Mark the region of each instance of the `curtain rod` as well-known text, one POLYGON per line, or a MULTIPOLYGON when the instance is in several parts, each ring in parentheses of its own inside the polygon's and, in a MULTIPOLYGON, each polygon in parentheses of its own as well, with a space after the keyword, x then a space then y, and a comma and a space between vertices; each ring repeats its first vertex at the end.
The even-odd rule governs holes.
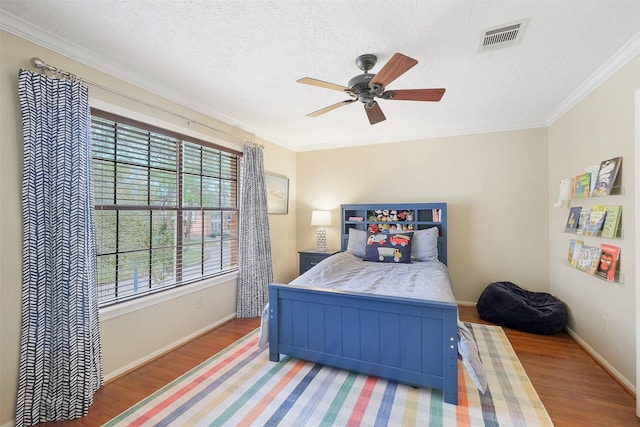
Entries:
POLYGON ((265 149, 263 145, 254 142, 234 135, 209 125, 197 121, 190 118, 134 97, 106 86, 91 81, 48 64, 39 58, 33 57, 30 61, 31 65, 42 72, 49 72, 60 76, 60 78, 87 84, 94 86, 122 97, 169 114, 187 121, 187 127, 191 124, 196 124, 207 128, 232 138, 254 146, 265 149))

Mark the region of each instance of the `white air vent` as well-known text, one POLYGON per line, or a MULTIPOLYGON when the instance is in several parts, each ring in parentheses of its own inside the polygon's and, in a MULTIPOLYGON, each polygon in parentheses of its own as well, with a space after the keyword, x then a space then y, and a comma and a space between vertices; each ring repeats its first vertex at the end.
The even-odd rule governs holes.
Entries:
POLYGON ((490 50, 503 48, 516 45, 521 41, 528 20, 523 20, 521 21, 512 23, 489 29, 485 29, 482 33, 482 38, 480 42, 479 52, 490 50))

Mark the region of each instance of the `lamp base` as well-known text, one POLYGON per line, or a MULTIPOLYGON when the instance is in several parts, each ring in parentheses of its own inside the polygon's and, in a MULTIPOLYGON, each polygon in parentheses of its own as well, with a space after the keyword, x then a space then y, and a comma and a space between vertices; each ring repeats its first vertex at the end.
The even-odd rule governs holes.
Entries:
POLYGON ((319 252, 326 252, 326 231, 324 228, 320 227, 317 230, 317 246, 316 250, 319 252))

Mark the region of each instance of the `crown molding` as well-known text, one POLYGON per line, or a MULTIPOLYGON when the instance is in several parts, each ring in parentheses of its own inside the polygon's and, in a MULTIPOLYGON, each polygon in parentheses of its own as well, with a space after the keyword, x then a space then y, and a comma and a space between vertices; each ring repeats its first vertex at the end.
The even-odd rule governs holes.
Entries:
MULTIPOLYGON (((0 14, 0 29, 83 64, 103 72, 142 89, 217 120, 293 151, 308 151, 392 142, 387 139, 373 140, 369 138, 365 141, 358 140, 338 141, 331 144, 321 144, 297 146, 282 135, 273 135, 255 130, 250 126, 193 101, 182 97, 172 88, 156 84, 146 76, 108 61, 99 55, 72 42, 43 30, 7 12, 0 14)), ((549 127, 614 74, 640 54, 640 32, 639 32, 554 109, 547 115, 542 123, 521 124, 503 128, 481 129, 457 129, 426 136, 406 136, 395 142, 436 138, 449 136, 468 135, 474 133, 486 133, 542 127, 549 127)))
POLYGON ((65 56, 83 64, 94 68, 98 57, 92 52, 67 40, 46 31, 16 16, 6 12, 2 12, 0 23, 0 29, 12 34, 18 37, 65 56))
MULTIPOLYGON (((238 129, 261 137, 262 135, 254 130, 248 125, 226 116, 203 105, 181 96, 174 88, 164 86, 152 81, 148 76, 119 65, 107 60, 103 57, 66 39, 48 32, 12 14, 3 12, 0 21, 0 29, 87 66, 93 68, 127 83, 164 98, 170 101, 210 117, 225 124, 232 126, 238 129)), ((46 58, 40 58, 46 63, 46 58)), ((64 70, 74 73, 70 70, 64 70)))
POLYGON ((355 139, 339 141, 323 144, 316 144, 300 145, 293 150, 297 152, 317 151, 330 149, 345 148, 360 146, 396 143, 428 140, 455 137, 493 133, 523 131, 542 128, 547 129, 547 124, 540 122, 531 122, 527 123, 515 124, 511 126, 501 126, 480 128, 448 129, 427 134, 420 134, 404 135, 392 140, 388 138, 377 138, 355 139))
POLYGON ((546 126, 550 126, 565 114, 617 72, 640 54, 640 31, 635 36, 613 55, 607 62, 597 69, 594 73, 552 111, 545 119, 546 126))

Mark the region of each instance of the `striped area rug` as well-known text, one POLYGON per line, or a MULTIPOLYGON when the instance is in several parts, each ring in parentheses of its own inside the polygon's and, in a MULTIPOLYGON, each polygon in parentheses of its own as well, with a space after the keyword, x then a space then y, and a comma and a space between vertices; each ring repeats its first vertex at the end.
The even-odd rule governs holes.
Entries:
POLYGON ((445 404, 440 390, 420 389, 286 357, 277 363, 268 361, 268 348, 258 348, 258 331, 253 332, 110 421, 105 426, 405 426, 547 426, 553 425, 502 329, 498 327, 468 323, 469 328, 476 338, 482 359, 488 373, 489 389, 484 395, 480 394, 460 363, 459 376, 459 405, 445 404))

